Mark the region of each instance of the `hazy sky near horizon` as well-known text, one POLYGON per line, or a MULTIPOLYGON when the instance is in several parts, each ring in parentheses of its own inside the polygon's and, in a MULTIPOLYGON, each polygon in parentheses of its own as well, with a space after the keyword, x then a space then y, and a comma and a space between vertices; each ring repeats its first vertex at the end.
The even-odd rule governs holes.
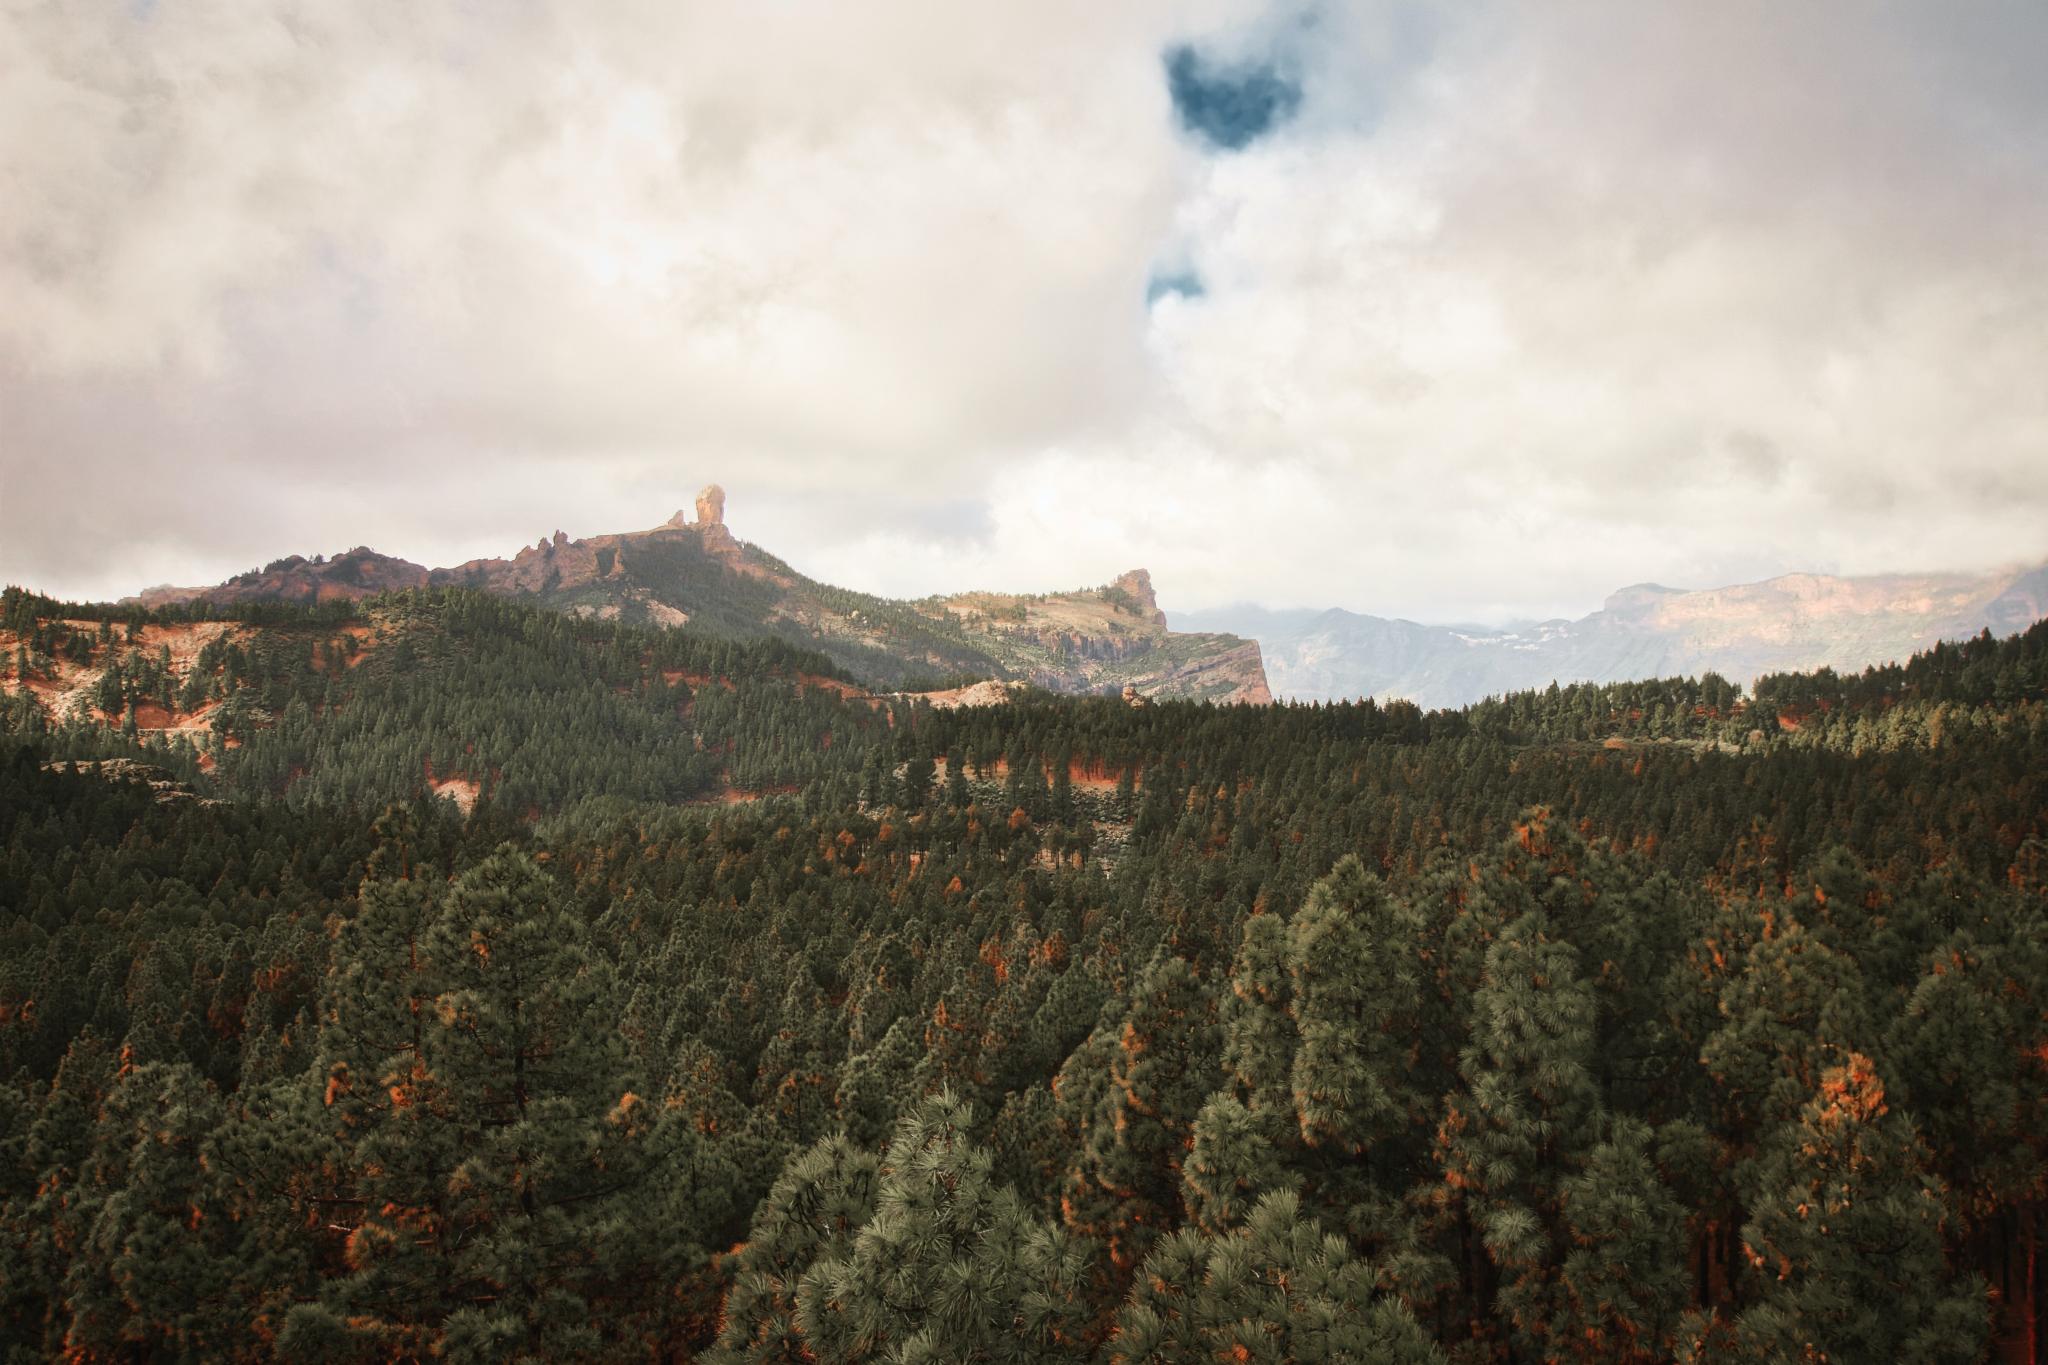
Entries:
POLYGON ((823 580, 885 593, 1078 587, 1144 564, 1169 607, 1329 605, 1438 621, 1582 614, 1626 582, 1708 586, 1788 572, 1971 568, 2048 557, 2048 6, 2032 3, 1375 4, 1044 0, 1028 5, 769 3, 138 0, 69 6, 0 0, 0 579, 80 598, 218 579, 273 558, 364 544, 434 565, 512 550, 558 528, 577 536, 656 525, 711 480, 727 487, 732 528, 823 580))

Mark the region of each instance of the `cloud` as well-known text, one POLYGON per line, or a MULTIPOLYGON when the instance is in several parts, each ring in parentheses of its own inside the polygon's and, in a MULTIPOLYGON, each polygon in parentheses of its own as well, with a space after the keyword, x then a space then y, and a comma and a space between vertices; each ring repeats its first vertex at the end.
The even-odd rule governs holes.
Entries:
POLYGON ((148 9, 9 6, 0 19, 0 541, 0 578, 88 596, 219 577, 279 555, 369 543, 433 563, 510 550, 560 526, 574 535, 655 524, 711 478, 729 487, 734 528, 822 577, 884 592, 1087 584, 1143 561, 1175 607, 1251 598, 1459 620, 1583 611, 1627 581, 1714 584, 1795 568, 1963 567, 2048 554, 2048 88, 2048 14, 2019 3, 1937 15, 1905 4, 1713 7, 1172 3, 1007 7, 586 5, 184 0, 148 9))

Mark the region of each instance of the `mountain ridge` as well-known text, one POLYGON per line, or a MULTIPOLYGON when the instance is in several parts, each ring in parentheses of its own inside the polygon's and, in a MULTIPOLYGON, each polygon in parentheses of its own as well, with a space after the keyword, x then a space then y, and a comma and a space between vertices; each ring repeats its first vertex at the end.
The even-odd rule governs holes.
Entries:
POLYGON ((411 588, 463 587, 598 619, 674 627, 689 625, 739 637, 768 636, 817 650, 879 689, 990 678, 1068 693, 1133 692, 1149 696, 1259 703, 1272 700, 1257 642, 1222 633, 1173 631, 1158 605, 1150 575, 1141 567, 1097 588, 1036 595, 966 592, 905 601, 839 588, 809 578, 769 552, 734 536, 725 523, 725 492, 714 484, 699 492, 695 505, 646 530, 571 538, 559 529, 505 558, 484 558, 436 569, 360 546, 330 558, 290 556, 212 587, 155 587, 123 601, 147 607, 203 599, 223 603, 268 599, 313 604, 411 588))
POLYGON ((1333 608, 1272 610, 1241 605, 1171 615, 1177 626, 1247 634, 1260 642, 1273 690, 1281 699, 1402 698, 1427 706, 1460 706, 1505 693, 1574 682, 1605 683, 1712 672, 1745 685, 1766 674, 1830 668, 1845 672, 1900 661, 1943 640, 2014 633, 2048 616, 2048 561, 1986 571, 1850 576, 1794 572, 1746 584, 1692 590, 1643 581, 1615 590, 1592 614, 1496 627, 1433 625, 1333 608))

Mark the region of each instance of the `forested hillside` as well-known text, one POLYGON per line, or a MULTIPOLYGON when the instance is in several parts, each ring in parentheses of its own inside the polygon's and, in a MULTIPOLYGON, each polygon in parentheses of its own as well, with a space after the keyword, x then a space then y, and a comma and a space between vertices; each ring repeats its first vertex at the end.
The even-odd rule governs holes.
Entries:
POLYGON ((576 799, 602 795, 665 803, 792 786, 852 769, 892 719, 879 703, 848 706, 842 698, 862 693, 821 656, 771 640, 745 640, 572 617, 461 590, 420 590, 313 606, 257 601, 227 607, 98 608, 62 605, 11 590, 0 602, 0 650, 13 659, 5 704, 17 733, 48 736, 66 756, 143 758, 221 793, 373 808, 426 791, 504 805, 531 818, 576 799))
POLYGON ((1401 704, 1257 707, 1045 697, 954 711, 865 693, 798 648, 558 615, 456 590, 303 607, 81 608, 10 593, 0 837, 0 1327, 12 1360, 1413 1361, 2027 1360, 2041 1351, 2048 1153, 2048 628, 1945 646, 1892 669, 1769 677, 1750 696, 1717 677, 1545 690, 1442 713, 1401 704), (192 797, 73 763, 112 757, 160 767, 192 797))

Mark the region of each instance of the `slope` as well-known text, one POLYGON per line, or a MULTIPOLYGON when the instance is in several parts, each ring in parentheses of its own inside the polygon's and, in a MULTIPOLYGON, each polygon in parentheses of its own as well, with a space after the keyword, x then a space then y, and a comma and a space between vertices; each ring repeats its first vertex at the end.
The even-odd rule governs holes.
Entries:
POLYGON ((462 587, 597 619, 656 626, 693 626, 733 638, 773 638, 819 651, 869 685, 900 689, 968 678, 1012 679, 1066 694, 1114 692, 1129 687, 1145 695, 1252 703, 1271 700, 1257 643, 1227 634, 1172 632, 1158 607, 1148 573, 1137 569, 1102 587, 1049 595, 968 593, 902 602, 811 580, 761 548, 737 540, 724 523, 724 492, 714 485, 698 495, 694 520, 683 510, 652 530, 571 539, 559 531, 507 559, 485 559, 433 570, 361 547, 329 559, 291 556, 209 588, 154 588, 129 601, 147 606, 204 599, 220 604, 270 599, 314 605, 408 587, 462 587))

